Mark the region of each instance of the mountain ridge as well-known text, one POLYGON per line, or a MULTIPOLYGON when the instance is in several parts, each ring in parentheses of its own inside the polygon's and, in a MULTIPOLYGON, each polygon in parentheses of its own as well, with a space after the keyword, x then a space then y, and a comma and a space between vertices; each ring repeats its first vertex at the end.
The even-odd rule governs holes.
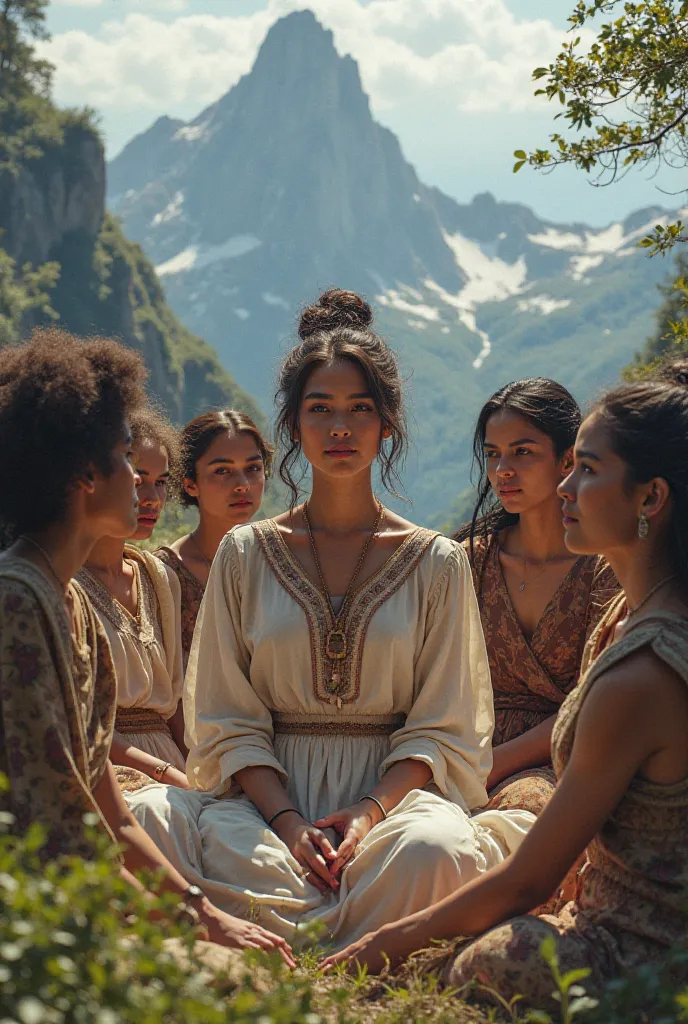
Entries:
POLYGON ((405 476, 420 518, 426 518, 466 487, 472 420, 488 394, 512 378, 534 375, 555 376, 585 400, 599 385, 611 382, 645 340, 666 268, 635 248, 645 228, 672 215, 653 205, 604 228, 549 222, 521 203, 503 203, 483 192, 464 204, 420 181, 394 133, 374 122, 354 59, 337 54, 332 35, 310 12, 300 10, 273 24, 251 70, 228 93, 184 125, 170 118, 135 138, 108 167, 109 200, 128 232, 154 260, 173 309, 195 330, 208 339, 244 386, 268 403, 278 357, 293 339, 298 308, 332 284, 365 293, 376 309, 378 328, 398 350, 410 381, 416 445, 405 476))

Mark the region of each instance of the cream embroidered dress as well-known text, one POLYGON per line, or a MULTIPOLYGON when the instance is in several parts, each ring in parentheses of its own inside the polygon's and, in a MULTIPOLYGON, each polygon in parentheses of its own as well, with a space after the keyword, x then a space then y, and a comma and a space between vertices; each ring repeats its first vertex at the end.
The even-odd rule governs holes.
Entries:
POLYGON ((340 703, 328 691, 324 647, 331 620, 328 602, 295 561, 273 520, 234 529, 224 540, 215 559, 198 621, 187 673, 184 702, 190 753, 186 771, 201 794, 153 786, 134 794, 129 806, 168 857, 220 907, 237 915, 257 915, 263 925, 289 937, 297 924, 319 919, 337 949, 374 928, 433 903, 498 862, 516 848, 535 818, 524 810, 470 814, 486 802, 485 781, 490 770, 493 705, 484 640, 468 560, 458 544, 418 527, 379 571, 355 590, 344 619, 349 651, 341 666, 340 703), (409 758, 424 761, 433 773, 427 789, 412 791, 362 842, 353 861, 344 869, 340 893, 321 893, 306 880, 297 861, 232 779, 243 768, 260 765, 274 767, 299 811, 310 821, 355 802, 371 789, 392 764, 409 758))
MULTIPOLYGON (((132 564, 136 578, 137 610, 134 616, 111 595, 99 580, 85 568, 76 577, 88 594, 104 627, 111 647, 117 680, 117 715, 115 726, 118 733, 133 746, 185 772, 184 758, 172 737, 167 722, 176 711, 182 694, 183 679, 180 614, 181 596, 179 582, 175 574, 152 555, 131 545, 125 545, 124 556, 132 564)), ((117 773, 124 788, 127 780, 117 773)))

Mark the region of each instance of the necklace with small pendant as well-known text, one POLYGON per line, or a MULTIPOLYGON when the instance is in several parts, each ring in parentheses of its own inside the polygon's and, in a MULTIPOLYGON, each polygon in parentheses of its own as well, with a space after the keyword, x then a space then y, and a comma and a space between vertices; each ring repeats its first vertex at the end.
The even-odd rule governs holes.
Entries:
POLYGON ((316 568, 322 591, 328 602, 331 618, 331 625, 325 640, 324 651, 326 659, 333 664, 329 667, 329 679, 325 679, 325 688, 335 699, 338 708, 342 708, 341 692, 341 674, 339 665, 348 655, 348 640, 344 625, 344 621, 355 582, 360 573, 369 550, 382 524, 385 512, 384 505, 377 499, 378 513, 371 532, 365 543, 347 588, 338 613, 335 613, 319 560, 308 514, 308 501, 304 504, 302 511, 316 568))

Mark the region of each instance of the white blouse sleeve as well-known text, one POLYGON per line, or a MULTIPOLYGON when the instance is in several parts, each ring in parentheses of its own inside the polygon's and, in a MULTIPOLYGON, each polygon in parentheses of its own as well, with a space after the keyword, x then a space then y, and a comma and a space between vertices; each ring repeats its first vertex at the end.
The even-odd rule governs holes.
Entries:
POLYGON ((484 805, 487 801, 485 783, 492 765, 491 741, 494 724, 493 698, 485 643, 469 564, 463 549, 454 544, 441 574, 429 596, 423 644, 415 666, 415 699, 404 726, 391 736, 391 752, 381 766, 381 774, 401 760, 414 759, 424 761, 432 771, 434 783, 442 794, 468 811, 484 805))
POLYGON ((234 774, 244 768, 254 766, 269 766, 286 779, 286 773, 274 755, 272 716, 257 694, 250 681, 250 654, 242 635, 242 616, 249 611, 242 608, 241 577, 236 542, 231 533, 225 538, 214 560, 197 621, 187 669, 184 692, 184 711, 186 727, 186 741, 190 751, 187 763, 187 775, 195 788, 213 792, 217 797, 230 791, 234 774))

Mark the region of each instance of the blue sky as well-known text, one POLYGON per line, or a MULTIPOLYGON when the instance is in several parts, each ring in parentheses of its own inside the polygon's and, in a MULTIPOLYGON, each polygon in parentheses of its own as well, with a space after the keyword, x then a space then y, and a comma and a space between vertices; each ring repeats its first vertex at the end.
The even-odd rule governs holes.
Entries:
POLYGON ((146 129, 161 114, 189 119, 228 90, 249 69, 269 25, 291 10, 310 6, 324 26, 332 29, 338 51, 351 54, 358 62, 375 118, 398 134, 404 152, 426 184, 437 186, 463 203, 479 192, 490 191, 499 199, 526 203, 542 216, 558 221, 604 224, 648 205, 682 206, 686 197, 665 195, 657 188, 678 192, 684 177, 666 172, 655 178, 642 170, 607 188, 594 188, 582 173, 563 168, 547 176, 525 169, 513 176, 513 149, 546 145, 557 108, 532 94, 531 68, 551 61, 564 37, 574 0, 305 0, 52 0, 48 23, 54 39, 44 49, 57 68, 55 96, 62 105, 90 104, 99 111, 109 154, 114 155, 133 135, 146 129))

